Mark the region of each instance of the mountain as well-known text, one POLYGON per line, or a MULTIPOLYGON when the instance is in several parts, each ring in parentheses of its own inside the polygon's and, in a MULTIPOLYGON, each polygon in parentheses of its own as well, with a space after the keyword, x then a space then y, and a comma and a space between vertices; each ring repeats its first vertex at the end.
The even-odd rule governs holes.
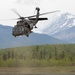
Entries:
POLYGON ((66 30, 64 30, 61 32, 55 33, 57 34, 51 35, 57 38, 65 41, 66 40, 70 42, 68 43, 75 43, 75 26, 72 27, 66 30))
POLYGON ((48 26, 47 24, 47 28, 46 26, 42 31, 42 33, 46 34, 59 39, 62 40, 66 41, 65 40, 69 41, 69 43, 75 43, 75 15, 73 15, 69 13, 64 13, 66 14, 62 14, 54 19, 53 20, 48 26))
POLYGON ((12 27, 8 26, 6 26, 0 25, 0 48, 6 48, 13 47, 24 46, 35 45, 48 44, 52 44, 63 43, 65 43, 53 37, 49 36, 45 34, 31 33, 29 37, 27 37, 24 35, 21 37, 16 37, 12 36, 12 27))

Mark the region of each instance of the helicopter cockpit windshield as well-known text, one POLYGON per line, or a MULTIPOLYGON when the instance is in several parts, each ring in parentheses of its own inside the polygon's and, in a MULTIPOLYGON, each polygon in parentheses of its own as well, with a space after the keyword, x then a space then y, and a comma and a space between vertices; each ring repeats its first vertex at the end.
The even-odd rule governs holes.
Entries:
POLYGON ((20 26, 16 25, 13 29, 12 31, 12 35, 16 36, 17 34, 17 36, 22 35, 24 34, 24 30, 23 26, 20 26))

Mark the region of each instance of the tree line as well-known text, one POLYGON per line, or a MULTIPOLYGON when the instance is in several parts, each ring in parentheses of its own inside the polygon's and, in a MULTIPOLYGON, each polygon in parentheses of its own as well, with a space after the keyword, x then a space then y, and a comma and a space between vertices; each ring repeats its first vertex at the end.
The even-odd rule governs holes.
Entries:
POLYGON ((39 66, 41 63, 41 66, 43 63, 43 67, 45 65, 51 66, 52 65, 61 65, 59 66, 64 65, 75 65, 75 45, 73 44, 74 45, 70 44, 72 45, 40 45, 27 47, 21 48, 23 47, 19 48, 15 48, 3 49, 0 50, 0 63, 3 62, 1 63, 7 62, 12 61, 13 63, 13 60, 15 64, 15 62, 19 62, 21 63, 17 65, 19 65, 23 63, 23 65, 27 65, 26 64, 30 65, 30 64, 33 65, 34 65, 35 62, 35 66, 36 65, 39 66), (37 63, 39 64, 39 65, 36 64, 37 63), (29 61, 29 64, 28 63, 29 61))

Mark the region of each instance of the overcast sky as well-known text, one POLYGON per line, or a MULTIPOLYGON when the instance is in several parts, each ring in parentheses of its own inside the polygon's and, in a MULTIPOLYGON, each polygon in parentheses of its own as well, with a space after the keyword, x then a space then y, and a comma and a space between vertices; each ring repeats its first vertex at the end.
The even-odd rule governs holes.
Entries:
MULTIPOLYGON (((22 16, 26 16, 33 15, 36 7, 38 7, 36 6, 40 7, 41 11, 40 9, 40 13, 45 12, 53 11, 56 10, 60 10, 62 14, 63 13, 68 12, 74 15, 75 15, 75 0, 0 0, 0 20, 11 19, 18 18, 18 16, 10 10, 13 9, 13 8, 17 10, 21 15, 22 16)), ((0 24, 9 25, 14 26, 16 24, 16 20, 9 20, 7 21, 0 21, 0 24)), ((49 18, 49 15, 48 16, 49 18)))

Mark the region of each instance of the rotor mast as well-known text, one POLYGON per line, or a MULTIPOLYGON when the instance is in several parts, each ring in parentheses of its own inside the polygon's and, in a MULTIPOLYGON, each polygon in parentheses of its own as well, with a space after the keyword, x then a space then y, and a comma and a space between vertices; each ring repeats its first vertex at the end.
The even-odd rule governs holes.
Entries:
POLYGON ((40 8, 38 7, 36 7, 37 13, 36 17, 37 21, 39 17, 40 12, 39 14, 40 8))
MULTIPOLYGON (((40 8, 38 7, 36 7, 37 13, 35 23, 35 25, 38 21, 38 20, 40 13, 39 14, 40 8)), ((35 26, 35 28, 37 28, 36 25, 35 26)))

